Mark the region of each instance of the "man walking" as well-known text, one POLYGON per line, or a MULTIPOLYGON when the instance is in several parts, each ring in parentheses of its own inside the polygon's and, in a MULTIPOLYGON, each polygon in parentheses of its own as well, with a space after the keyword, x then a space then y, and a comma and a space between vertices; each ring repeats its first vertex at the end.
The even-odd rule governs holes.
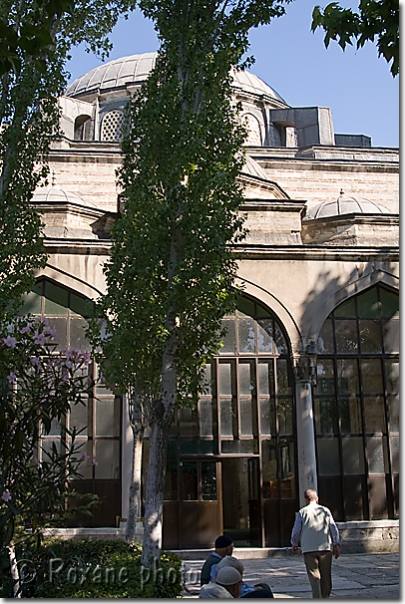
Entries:
POLYGON ((299 542, 301 542, 301 547, 312 591, 312 598, 328 598, 332 588, 331 570, 332 562, 332 550, 336 560, 340 554, 340 539, 338 530, 331 513, 327 507, 319 505, 317 493, 314 489, 307 489, 304 494, 306 505, 297 513, 291 536, 292 551, 297 552, 299 542))

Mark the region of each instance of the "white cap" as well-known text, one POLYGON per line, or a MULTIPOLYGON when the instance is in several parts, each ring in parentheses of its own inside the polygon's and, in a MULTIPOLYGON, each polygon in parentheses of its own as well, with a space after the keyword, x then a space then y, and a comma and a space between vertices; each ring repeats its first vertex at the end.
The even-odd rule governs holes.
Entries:
POLYGON ((216 582, 221 585, 233 585, 237 583, 242 579, 241 575, 237 569, 231 566, 227 566, 219 569, 216 578, 216 582))

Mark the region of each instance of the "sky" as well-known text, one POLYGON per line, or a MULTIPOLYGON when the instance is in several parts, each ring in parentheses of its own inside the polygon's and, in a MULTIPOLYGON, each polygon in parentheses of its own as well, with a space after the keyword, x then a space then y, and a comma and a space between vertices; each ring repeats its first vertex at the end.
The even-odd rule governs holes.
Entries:
MULTIPOLYGON (((375 45, 369 42, 360 50, 350 47, 343 52, 336 42, 331 42, 329 48, 325 50, 322 30, 312 33, 310 29, 312 11, 317 0, 296 0, 286 6, 286 14, 267 25, 251 31, 249 55, 255 57, 255 63, 250 69, 280 94, 288 104, 294 107, 307 107, 314 106, 329 107, 332 113, 335 133, 344 134, 363 134, 371 137, 373 147, 397 147, 399 143, 399 77, 393 78, 385 58, 379 57, 375 45)), ((137 10, 126 20, 120 19, 110 36, 113 48, 107 61, 133 54, 156 51, 159 45, 152 23, 137 10)), ((101 64, 100 58, 86 52, 83 44, 71 52, 72 57, 67 66, 73 80, 101 64)), ((342 0, 343 6, 355 6, 352 0, 342 0)))

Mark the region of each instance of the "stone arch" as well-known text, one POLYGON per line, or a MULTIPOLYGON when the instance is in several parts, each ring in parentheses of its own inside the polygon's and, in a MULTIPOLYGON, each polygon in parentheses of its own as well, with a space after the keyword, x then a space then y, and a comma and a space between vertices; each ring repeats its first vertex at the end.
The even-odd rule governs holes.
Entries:
POLYGON ((302 348, 302 338, 300 329, 292 314, 284 304, 273 294, 254 283, 242 278, 238 278, 238 284, 243 286, 243 292, 269 308, 276 316, 284 328, 288 341, 292 355, 297 354, 302 348))
POLYGON ((399 288, 399 278, 395 275, 382 270, 377 270, 363 275, 358 279, 342 286, 325 300, 323 304, 317 310, 316 316, 312 319, 312 333, 307 335, 308 340, 316 340, 326 319, 334 309, 349 298, 362 292, 372 286, 378 284, 385 285, 389 288, 398 292, 399 288))
POLYGON ((262 135, 260 123, 257 117, 250 113, 246 113, 242 115, 242 121, 243 125, 247 128, 248 132, 247 137, 244 144, 248 146, 262 146, 262 135))
POLYGON ((74 129, 74 140, 82 141, 86 140, 90 140, 91 122, 91 117, 88 115, 82 114, 77 116, 75 120, 74 129))
POLYGON ((58 285, 62 286, 83 296, 90 300, 94 300, 103 294, 102 292, 92 285, 51 265, 48 264, 34 275, 36 280, 44 279, 48 280, 58 285))

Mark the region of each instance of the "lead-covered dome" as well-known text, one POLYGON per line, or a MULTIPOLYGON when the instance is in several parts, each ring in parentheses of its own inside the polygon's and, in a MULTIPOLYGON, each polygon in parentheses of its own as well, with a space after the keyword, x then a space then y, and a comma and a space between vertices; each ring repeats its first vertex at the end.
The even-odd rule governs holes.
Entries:
MULTIPOLYGON (((84 97, 96 93, 111 91, 133 85, 142 84, 155 65, 157 55, 156 51, 151 53, 137 54, 120 58, 101 65, 73 81, 68 87, 65 94, 70 97, 84 97)), ((233 75, 235 88, 259 96, 265 96, 286 104, 280 95, 260 78, 250 72, 242 70, 234 70, 233 75)))
POLYGON ((303 220, 312 220, 326 218, 337 217, 342 215, 361 214, 367 215, 374 214, 390 214, 391 212, 383 205, 364 198, 357 198, 345 195, 342 189, 339 196, 336 200, 325 201, 310 209, 303 220))

